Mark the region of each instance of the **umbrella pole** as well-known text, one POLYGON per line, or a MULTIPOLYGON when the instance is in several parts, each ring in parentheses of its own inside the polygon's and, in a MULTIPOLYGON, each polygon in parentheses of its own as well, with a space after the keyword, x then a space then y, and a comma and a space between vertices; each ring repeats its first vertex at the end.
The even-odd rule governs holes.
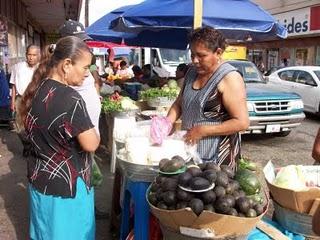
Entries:
POLYGON ((198 28, 202 26, 202 22, 203 8, 203 0, 194 0, 194 20, 193 29, 194 29, 198 28))

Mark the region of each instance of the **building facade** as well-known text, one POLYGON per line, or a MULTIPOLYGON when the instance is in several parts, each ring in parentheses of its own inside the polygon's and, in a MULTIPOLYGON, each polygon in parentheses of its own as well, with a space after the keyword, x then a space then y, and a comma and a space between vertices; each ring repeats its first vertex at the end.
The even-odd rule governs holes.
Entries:
POLYGON ((248 49, 248 57, 251 61, 256 62, 262 59, 267 69, 276 66, 309 65, 320 65, 320 0, 312 1, 313 0, 303 1, 292 0, 290 1, 275 1, 269 0, 267 1, 259 0, 254 1, 261 6, 274 16, 274 17, 288 29, 288 36, 286 39, 257 43, 250 43, 247 45, 248 49))

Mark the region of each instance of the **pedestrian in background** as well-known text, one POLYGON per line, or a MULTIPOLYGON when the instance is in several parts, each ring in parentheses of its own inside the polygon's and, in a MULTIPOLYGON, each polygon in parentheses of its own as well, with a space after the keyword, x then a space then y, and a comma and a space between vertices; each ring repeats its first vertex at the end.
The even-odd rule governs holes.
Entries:
POLYGON ((75 37, 67 37, 59 40, 55 47, 49 48, 52 55, 47 59, 42 60, 23 96, 21 102, 21 117, 24 121, 27 137, 32 147, 32 157, 28 158, 28 168, 30 215, 30 239, 57 239, 61 240, 78 239, 95 240, 94 196, 94 191, 91 185, 91 169, 92 159, 90 155, 99 145, 100 138, 96 132, 86 109, 86 105, 80 94, 69 86, 81 86, 88 75, 92 56, 90 50, 83 41, 75 37))
POLYGON ((203 27, 195 30, 191 35, 189 44, 190 46, 192 63, 185 77, 185 81, 183 89, 176 100, 171 107, 167 116, 173 125, 181 116, 182 126, 182 130, 186 130, 185 138, 185 142, 190 145, 197 144, 197 151, 200 157, 203 161, 207 161, 228 165, 234 170, 236 166, 236 162, 240 156, 240 141, 239 132, 248 128, 249 122, 246 100, 246 93, 243 79, 236 69, 228 63, 222 60, 222 55, 226 46, 226 42, 224 37, 219 31, 209 27, 203 27))
POLYGON ((22 142, 23 146, 23 156, 27 157, 29 154, 29 145, 25 138, 23 123, 22 122, 19 114, 14 114, 15 113, 19 113, 20 103, 22 97, 29 83, 31 82, 33 74, 37 67, 40 59, 40 50, 39 46, 31 44, 27 47, 26 52, 26 61, 20 62, 14 65, 12 69, 10 80, 10 84, 12 84, 12 90, 11 111, 15 116, 15 128, 18 134, 18 135, 22 142))

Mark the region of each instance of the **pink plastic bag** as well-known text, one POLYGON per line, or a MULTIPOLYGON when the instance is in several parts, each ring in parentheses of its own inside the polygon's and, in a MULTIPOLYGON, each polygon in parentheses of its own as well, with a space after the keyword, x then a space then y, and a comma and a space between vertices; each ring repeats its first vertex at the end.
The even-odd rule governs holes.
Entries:
POLYGON ((166 117, 154 116, 151 121, 151 126, 150 133, 151 141, 153 144, 157 144, 161 145, 164 139, 168 136, 171 131, 172 127, 172 124, 168 118, 166 117))

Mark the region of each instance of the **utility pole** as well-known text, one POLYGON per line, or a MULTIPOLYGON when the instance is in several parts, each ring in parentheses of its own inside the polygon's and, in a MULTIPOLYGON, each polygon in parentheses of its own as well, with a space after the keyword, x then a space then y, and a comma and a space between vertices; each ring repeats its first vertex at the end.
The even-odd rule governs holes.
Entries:
POLYGON ((89 25, 89 0, 85 0, 85 27, 88 27, 89 25))

